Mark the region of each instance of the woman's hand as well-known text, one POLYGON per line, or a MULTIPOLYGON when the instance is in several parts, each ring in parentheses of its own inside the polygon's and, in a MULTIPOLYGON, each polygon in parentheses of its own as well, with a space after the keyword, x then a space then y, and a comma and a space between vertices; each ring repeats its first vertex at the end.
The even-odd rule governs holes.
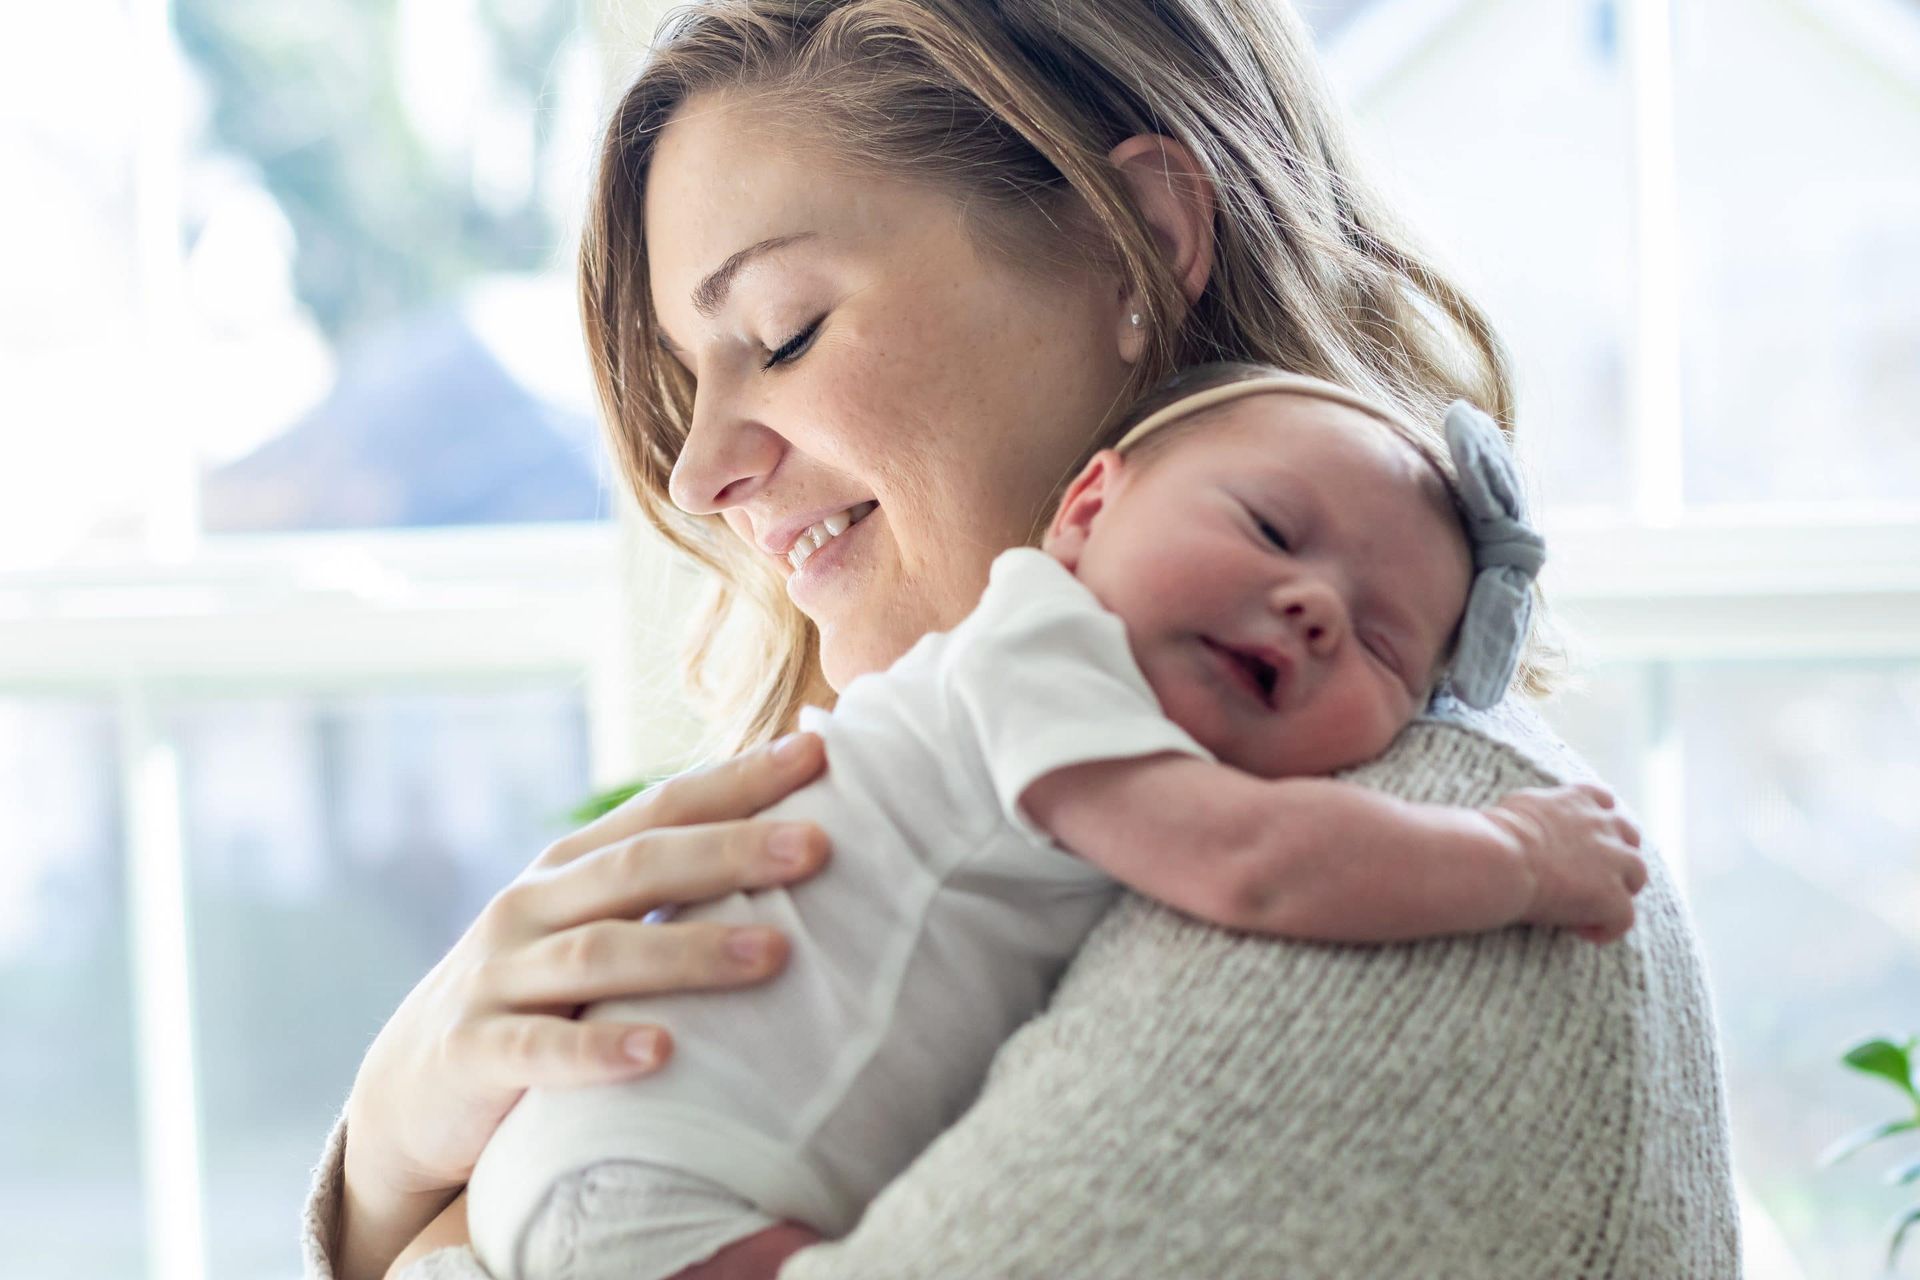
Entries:
POLYGON ((575 1018, 581 1006, 603 998, 739 986, 764 981, 785 965, 787 940, 776 931, 703 922, 642 924, 638 918, 657 907, 695 902, 806 878, 818 869, 828 852, 826 836, 817 826, 746 821, 818 775, 825 765, 823 741, 808 733, 660 784, 550 847, 491 901, 461 939, 401 1003, 364 1058, 348 1101, 345 1194, 334 1261, 340 1280, 377 1276, 466 1181, 485 1143, 526 1088, 608 1082, 648 1074, 672 1051, 665 1028, 575 1018))

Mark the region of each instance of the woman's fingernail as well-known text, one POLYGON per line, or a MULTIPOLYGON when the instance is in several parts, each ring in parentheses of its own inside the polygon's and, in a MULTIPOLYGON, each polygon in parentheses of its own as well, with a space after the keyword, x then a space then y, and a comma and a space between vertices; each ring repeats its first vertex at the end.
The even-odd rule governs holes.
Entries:
POLYGON ((775 830, 770 839, 768 849, 770 855, 775 861, 788 867, 798 868, 808 857, 810 842, 808 829, 796 826, 785 826, 775 830))
POLYGON ((771 946, 771 938, 764 930, 738 930, 733 933, 726 944, 727 951, 736 961, 747 963, 759 963, 766 958, 771 946))
POLYGON ((623 1041, 623 1049, 627 1057, 639 1064, 651 1066, 658 1061, 658 1038, 656 1033, 649 1031, 637 1031, 627 1035, 623 1041))
POLYGON ((797 758, 803 735, 794 732, 779 739, 774 743, 772 750, 773 758, 782 763, 789 763, 797 758))

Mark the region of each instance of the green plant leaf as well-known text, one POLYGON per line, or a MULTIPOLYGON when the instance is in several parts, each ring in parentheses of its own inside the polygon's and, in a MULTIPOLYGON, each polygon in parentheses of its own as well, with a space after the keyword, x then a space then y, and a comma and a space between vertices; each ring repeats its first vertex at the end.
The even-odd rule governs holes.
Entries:
POLYGON ((1829 1148, 1820 1158, 1821 1166, 1830 1166, 1854 1154, 1867 1146, 1891 1136, 1920 1129, 1920 1119, 1906 1118, 1899 1120, 1884 1122, 1861 1130, 1842 1139, 1829 1148))
POLYGON ((1897 1044, 1882 1037, 1860 1043, 1849 1050, 1842 1059, 1845 1065, 1859 1072, 1887 1079, 1910 1097, 1920 1099, 1913 1077, 1912 1053, 1915 1043, 1897 1044))
POLYGON ((1920 1224, 1920 1205, 1915 1205, 1904 1212, 1895 1222, 1887 1256, 1887 1268, 1890 1273, 1897 1265, 1900 1253, 1908 1233, 1916 1224, 1920 1224))
POLYGON ((658 782, 659 778, 648 778, 599 793, 584 801, 569 812, 568 819, 575 824, 589 823, 618 807, 658 782))
POLYGON ((1908 1185, 1920 1180, 1920 1159, 1915 1159, 1890 1171, 1887 1176, 1886 1181, 1891 1185, 1908 1185))

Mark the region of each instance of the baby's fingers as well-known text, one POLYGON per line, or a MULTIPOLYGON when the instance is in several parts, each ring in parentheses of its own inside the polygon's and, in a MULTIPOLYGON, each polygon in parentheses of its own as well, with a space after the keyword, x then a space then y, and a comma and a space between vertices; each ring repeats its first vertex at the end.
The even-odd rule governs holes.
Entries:
POLYGON ((1573 930, 1581 938, 1597 944, 1608 944, 1619 940, 1631 929, 1635 916, 1631 900, 1627 899, 1617 908, 1610 910, 1600 919, 1590 924, 1577 927, 1573 930))
POLYGON ((1602 809, 1612 809, 1616 807, 1616 798, 1608 788, 1596 784, 1584 783, 1576 783, 1570 788, 1602 809))
POLYGON ((1649 878, 1649 872, 1645 859, 1633 854, 1622 854, 1621 860, 1622 881, 1630 894, 1637 894, 1645 888, 1649 878))

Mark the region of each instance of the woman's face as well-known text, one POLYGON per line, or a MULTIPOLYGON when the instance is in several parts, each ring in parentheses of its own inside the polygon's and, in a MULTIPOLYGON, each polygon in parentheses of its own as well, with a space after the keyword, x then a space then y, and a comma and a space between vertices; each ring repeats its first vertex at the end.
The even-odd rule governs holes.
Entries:
POLYGON ((874 175, 851 176, 796 147, 796 132, 737 100, 700 94, 683 106, 662 132, 647 177, 645 220, 652 306, 669 351, 697 380, 689 438, 670 480, 670 496, 688 513, 720 513, 733 531, 776 563, 793 601, 820 629, 824 675, 835 687, 887 666, 928 631, 951 628, 976 604, 995 554, 1026 539, 1041 509, 1121 393, 1131 356, 1118 278, 1087 270, 1064 281, 1031 275, 975 245, 952 196, 874 175), (843 525, 795 570, 797 553, 843 525))

